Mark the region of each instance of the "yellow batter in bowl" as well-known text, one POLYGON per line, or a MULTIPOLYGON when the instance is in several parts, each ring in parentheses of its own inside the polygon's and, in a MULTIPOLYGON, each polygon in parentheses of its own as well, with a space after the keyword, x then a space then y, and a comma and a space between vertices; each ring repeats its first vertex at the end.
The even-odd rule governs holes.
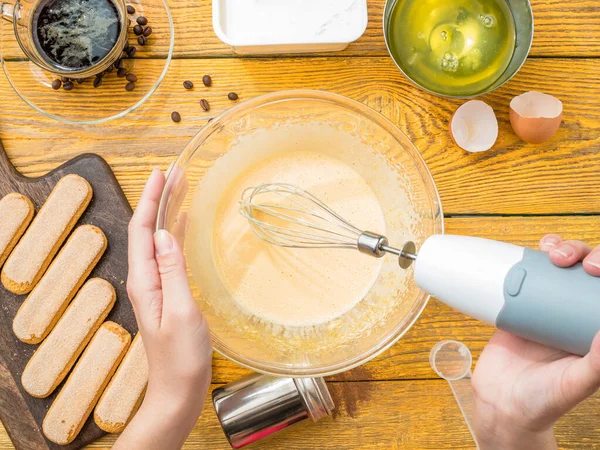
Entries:
POLYGON ((194 294, 211 327, 215 348, 226 356, 257 371, 294 377, 324 375, 346 370, 371 358, 392 344, 409 328, 425 305, 428 298, 414 284, 411 271, 401 270, 396 258, 373 259, 356 251, 340 249, 289 249, 272 246, 257 238, 239 212, 239 201, 245 188, 265 183, 282 182, 294 184, 314 194, 359 228, 385 234, 392 244, 401 245, 409 239, 419 243, 431 234, 442 232, 442 217, 437 191, 420 156, 404 135, 385 119, 365 106, 332 94, 309 91, 293 91, 264 96, 239 105, 213 121, 196 136, 181 155, 168 178, 159 213, 159 225, 176 234, 184 247, 194 294))

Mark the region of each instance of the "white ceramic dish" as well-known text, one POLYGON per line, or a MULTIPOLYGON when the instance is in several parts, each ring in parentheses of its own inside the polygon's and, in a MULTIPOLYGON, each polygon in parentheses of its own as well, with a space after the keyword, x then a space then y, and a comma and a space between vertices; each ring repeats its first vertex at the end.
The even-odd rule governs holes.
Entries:
POLYGON ((339 51, 344 49, 352 42, 360 38, 366 29, 368 20, 367 0, 270 0, 213 0, 213 28, 220 40, 232 47, 236 53, 249 54, 296 53, 339 51))

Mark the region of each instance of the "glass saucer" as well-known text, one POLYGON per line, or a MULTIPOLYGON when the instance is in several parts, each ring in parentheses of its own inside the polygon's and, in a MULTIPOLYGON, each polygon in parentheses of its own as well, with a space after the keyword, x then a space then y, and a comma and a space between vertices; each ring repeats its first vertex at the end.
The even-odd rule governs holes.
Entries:
POLYGON ((128 16, 132 23, 129 29, 129 45, 136 48, 135 56, 122 59, 122 67, 126 68, 127 72, 136 76, 135 88, 129 92, 125 88, 129 81, 124 77, 118 77, 116 69, 104 75, 100 86, 94 87, 95 77, 87 79, 80 84, 74 80, 74 88, 69 91, 62 89, 54 90, 51 83, 59 77, 41 68, 30 61, 21 50, 14 34, 13 24, 0 18, 0 61, 5 74, 10 84, 18 95, 29 105, 41 114, 65 123, 74 124, 98 124, 122 117, 142 105, 156 90, 166 74, 172 57, 174 45, 174 26, 170 10, 165 0, 127 0, 127 4, 135 7, 136 13, 128 16), (145 16, 153 30, 145 46, 138 45, 137 37, 131 30, 138 16, 145 16))

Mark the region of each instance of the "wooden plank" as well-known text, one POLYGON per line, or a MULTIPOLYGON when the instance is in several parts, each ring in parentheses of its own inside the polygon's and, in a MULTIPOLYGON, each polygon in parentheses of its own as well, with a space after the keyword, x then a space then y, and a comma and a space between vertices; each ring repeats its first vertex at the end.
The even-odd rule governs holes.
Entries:
MULTIPOLYGON (((535 35, 531 52, 531 56, 600 56, 600 8, 595 0, 531 0, 535 23, 535 35)), ((174 21, 176 37, 175 42, 175 57, 199 57, 236 56, 230 47, 220 41, 214 33, 212 25, 212 0, 198 0, 192 5, 185 2, 169 3, 174 21)), ((342 52, 321 54, 325 56, 388 56, 383 36, 383 13, 385 0, 368 0, 369 12, 368 28, 362 37, 342 52)), ((138 48, 137 56, 146 57, 164 57, 167 52, 166 37, 169 30, 152 19, 159 14, 146 5, 146 14, 153 28, 153 36, 148 46, 138 48)), ((23 55, 13 39, 9 55, 14 58, 23 55)), ((4 28, 10 31, 10 26, 4 28)))
MULTIPOLYGON (((315 58, 310 59, 254 59, 176 60, 163 84, 151 99, 139 110, 122 119, 98 126, 70 126, 42 117, 21 101, 2 77, 0 83, 0 135, 13 162, 29 175, 39 174, 82 151, 96 152, 108 159, 127 194, 134 197, 139 193, 150 168, 154 165, 167 166, 208 119, 233 106, 226 96, 229 91, 238 91, 242 100, 278 90, 305 88, 326 90, 344 95, 364 103, 385 115, 410 137, 425 158, 437 184, 446 214, 552 214, 600 212, 600 191, 596 188, 600 172, 600 111, 596 105, 600 94, 600 59, 563 59, 529 60, 515 79, 497 91, 484 97, 497 113, 500 125, 500 136, 493 151, 470 155, 456 147, 450 139, 447 126, 453 112, 463 102, 432 96, 409 84, 387 58, 315 58), (540 90, 558 96, 564 103, 564 123, 555 137, 548 143, 536 146, 525 144, 514 135, 508 121, 508 105, 512 97, 530 89, 540 90), (200 82, 201 75, 207 71, 213 75, 214 86, 206 89, 200 82), (183 88, 182 81, 189 78, 196 82, 196 88, 190 92, 183 88), (201 98, 209 99, 211 110, 207 114, 198 106, 201 98), (183 120, 177 125, 170 120, 170 113, 175 110, 181 113, 183 120)), ((128 93, 120 87, 113 93, 109 91, 101 102, 89 104, 95 111, 104 112, 127 97, 128 93)), ((50 91, 49 96, 59 95, 74 112, 82 100, 67 93, 50 91)))
MULTIPOLYGON (((304 422, 281 432, 256 444, 251 448, 269 450, 342 449, 379 449, 383 450, 416 449, 473 449, 475 446, 447 383, 441 380, 421 381, 369 382, 330 382, 328 386, 336 404, 334 415, 317 423, 304 422)), ((557 423, 556 432, 560 447, 566 449, 594 449, 600 440, 599 414, 600 396, 596 395, 580 405, 557 423)), ((209 449, 222 450, 230 448, 217 421, 211 402, 207 399, 204 411, 183 448, 193 450, 209 449)), ((113 444, 118 436, 110 435, 92 444, 88 448, 108 450, 113 444)), ((0 450, 13 449, 4 431, 0 427, 0 450)))

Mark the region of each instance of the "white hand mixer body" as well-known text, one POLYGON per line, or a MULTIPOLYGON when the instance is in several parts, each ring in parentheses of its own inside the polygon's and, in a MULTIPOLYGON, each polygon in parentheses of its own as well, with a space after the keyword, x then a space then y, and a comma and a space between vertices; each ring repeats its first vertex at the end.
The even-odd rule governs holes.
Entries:
POLYGON ((275 183, 249 188, 242 195, 240 213, 246 217, 257 236, 274 245, 296 248, 341 248, 356 249, 371 256, 381 257, 387 253, 397 254, 401 268, 408 268, 413 261, 415 281, 420 288, 449 306, 475 318, 521 337, 574 354, 583 355, 589 351, 593 338, 600 329, 600 279, 587 274, 580 263, 570 268, 559 268, 552 264, 547 254, 507 243, 472 237, 445 235, 433 235, 424 242, 416 255, 414 243, 408 241, 402 249, 391 247, 384 236, 356 228, 311 194, 293 185, 275 183))
POLYGON ((420 250, 414 268, 415 280, 419 287, 449 306, 477 319, 524 338, 574 354, 585 355, 589 350, 593 339, 600 329, 600 279, 586 273, 581 263, 569 268, 559 268, 552 264, 548 255, 542 252, 501 242, 472 237, 445 235, 435 235, 426 240, 420 250))

